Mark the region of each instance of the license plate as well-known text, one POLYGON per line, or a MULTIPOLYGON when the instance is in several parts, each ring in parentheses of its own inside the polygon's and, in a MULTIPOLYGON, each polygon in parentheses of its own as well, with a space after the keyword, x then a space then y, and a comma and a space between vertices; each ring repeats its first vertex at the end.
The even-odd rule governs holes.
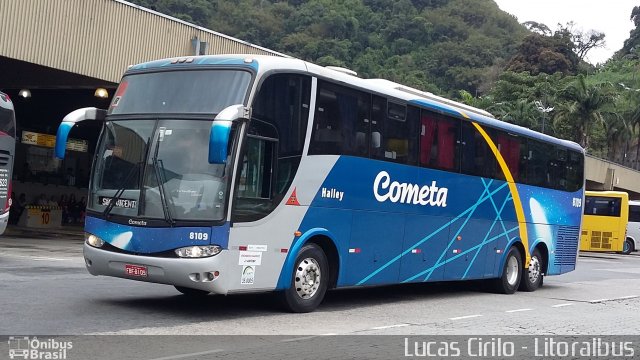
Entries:
POLYGON ((125 264, 125 274, 130 276, 141 277, 146 277, 148 274, 147 268, 146 266, 142 266, 129 264, 125 264))

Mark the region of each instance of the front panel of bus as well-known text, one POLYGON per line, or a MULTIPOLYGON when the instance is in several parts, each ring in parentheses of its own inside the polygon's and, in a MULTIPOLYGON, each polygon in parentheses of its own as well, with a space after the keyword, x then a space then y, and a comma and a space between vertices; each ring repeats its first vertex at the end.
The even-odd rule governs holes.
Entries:
POLYGON ((626 237, 626 230, 628 219, 628 194, 620 192, 587 192, 585 199, 582 232, 580 246, 580 251, 617 252, 622 251, 626 237))
POLYGON ((0 234, 4 232, 7 224, 10 205, 11 191, 11 182, 13 165, 15 148, 15 141, 16 129, 14 109, 12 102, 7 95, 0 93, 0 234))

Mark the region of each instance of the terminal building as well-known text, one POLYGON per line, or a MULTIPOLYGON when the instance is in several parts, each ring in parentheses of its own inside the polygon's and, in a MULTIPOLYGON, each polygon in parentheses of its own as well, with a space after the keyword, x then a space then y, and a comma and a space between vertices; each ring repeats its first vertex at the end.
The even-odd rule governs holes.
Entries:
MULTIPOLYGON (((13 193, 18 194, 24 193, 29 204, 44 195, 48 199, 73 194, 77 201, 86 195, 91 162, 101 124, 82 124, 71 132, 67 157, 62 161, 53 159, 53 146, 58 125, 66 114, 73 110, 84 107, 107 108, 119 80, 129 65, 161 58, 209 54, 240 53, 282 56, 286 55, 227 36, 121 0, 0 0, 0 90, 8 94, 14 102, 17 120, 17 148, 14 166, 13 193)), ((586 164, 587 188, 595 190, 617 189, 629 192, 631 198, 640 198, 640 175, 637 171, 589 157, 586 164)))
POLYGON ((207 54, 240 53, 280 56, 284 55, 177 19, 121 0, 0 0, 0 91, 7 93, 14 103, 17 121, 17 146, 14 166, 13 193, 18 194, 24 193, 29 204, 44 194, 47 199, 73 194, 78 201, 86 195, 91 162, 101 124, 83 124, 72 131, 68 145, 68 156, 62 161, 53 159, 53 146, 58 125, 66 114, 78 108, 89 107, 107 108, 121 76, 130 65, 161 58, 207 54))

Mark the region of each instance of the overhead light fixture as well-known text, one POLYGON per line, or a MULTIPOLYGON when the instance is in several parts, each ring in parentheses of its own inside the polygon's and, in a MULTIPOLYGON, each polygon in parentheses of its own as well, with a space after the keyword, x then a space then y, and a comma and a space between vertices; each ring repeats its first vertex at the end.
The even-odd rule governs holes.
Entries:
POLYGON ((94 96, 100 98, 108 98, 109 96, 108 92, 106 89, 102 88, 97 88, 95 91, 94 96))
POLYGON ((18 94, 18 96, 26 99, 31 97, 31 93, 30 90, 26 89, 21 89, 18 94))

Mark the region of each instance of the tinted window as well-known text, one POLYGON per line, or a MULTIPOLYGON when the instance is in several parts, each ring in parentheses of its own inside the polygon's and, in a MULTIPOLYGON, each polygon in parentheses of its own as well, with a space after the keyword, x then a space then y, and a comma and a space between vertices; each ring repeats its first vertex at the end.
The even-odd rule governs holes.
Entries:
POLYGON ((362 92, 319 80, 316 109, 314 116, 314 125, 312 133, 312 138, 308 154, 326 154, 367 156, 369 144, 368 137, 369 127, 370 95, 362 92))
POLYGON ((459 165, 458 142, 460 121, 455 119, 431 112, 423 110, 421 118, 420 139, 420 162, 421 166, 451 171, 458 171, 459 165))
POLYGON ((254 102, 252 117, 271 124, 276 128, 279 141, 280 156, 302 155, 307 128, 310 94, 310 77, 287 74, 276 74, 266 79, 262 84, 254 102))
MULTIPOLYGON (((524 172, 525 149, 526 149, 525 143, 522 138, 502 131, 497 131, 494 135, 495 142, 501 155, 510 171, 515 182, 519 182, 524 180, 523 172, 524 172)), ((507 180, 503 172, 500 168, 496 174, 496 178, 503 180, 507 180)))
POLYGON ((551 145, 528 138, 527 145, 526 179, 526 183, 532 185, 546 187, 550 187, 551 183, 550 176, 551 163, 554 147, 551 145))
POLYGON ((216 114, 228 106, 243 103, 251 80, 251 73, 244 71, 222 70, 192 70, 190 71, 168 71, 130 75, 126 76, 122 81, 115 94, 109 109, 109 114, 160 113, 185 113, 216 114))
POLYGON ((0 107, 0 135, 6 134, 7 135, 15 138, 15 121, 14 114, 13 110, 5 109, 7 108, 0 107))
POLYGON ((578 152, 569 150, 567 156, 565 178, 566 176, 566 190, 571 192, 575 192, 583 187, 584 178, 584 158, 583 154, 578 152))
POLYGON ((621 204, 621 198, 605 197, 595 197, 587 196, 585 199, 584 215, 607 216, 613 216, 617 217, 620 216, 621 204))
POLYGON ((253 104, 252 118, 242 154, 237 190, 237 199, 234 211, 234 220, 239 221, 253 221, 269 214, 282 200, 289 188, 295 176, 300 163, 306 135, 309 111, 311 81, 309 77, 295 74, 275 74, 266 79, 261 85, 253 104))
POLYGON ((640 222, 640 206, 638 205, 630 205, 629 208, 629 222, 640 222))
MULTIPOLYGON (((470 122, 462 121, 461 168, 462 173, 490 178, 496 177, 496 162, 495 157, 490 148, 487 142, 479 131, 470 122)), ((490 129, 485 129, 489 134, 493 131, 490 129)))
POLYGON ((415 165, 417 156, 417 124, 419 113, 414 107, 409 114, 406 105, 391 102, 378 96, 374 96, 372 114, 372 152, 377 158, 400 163, 415 165), (376 149, 375 144, 379 140, 380 147, 376 149), (374 129, 380 129, 379 133, 374 129))

